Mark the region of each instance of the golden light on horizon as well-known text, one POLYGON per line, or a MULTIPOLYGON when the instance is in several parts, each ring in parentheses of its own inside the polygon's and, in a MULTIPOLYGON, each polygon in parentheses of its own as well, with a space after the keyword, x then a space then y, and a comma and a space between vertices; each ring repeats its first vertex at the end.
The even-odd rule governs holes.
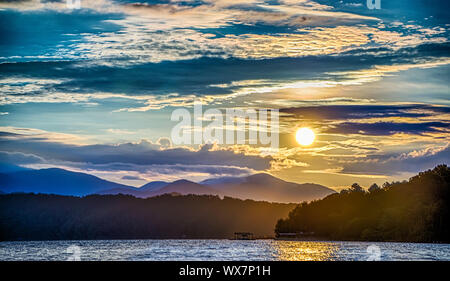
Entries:
POLYGON ((296 140, 300 145, 305 146, 311 145, 314 142, 315 138, 315 134, 310 128, 304 127, 298 129, 295 136, 296 138, 296 140))

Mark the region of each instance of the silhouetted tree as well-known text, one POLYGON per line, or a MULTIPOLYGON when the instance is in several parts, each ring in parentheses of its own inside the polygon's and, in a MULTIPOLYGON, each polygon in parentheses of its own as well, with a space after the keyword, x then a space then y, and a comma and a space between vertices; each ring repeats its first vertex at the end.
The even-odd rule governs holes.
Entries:
POLYGON ((356 183, 352 184, 352 185, 350 189, 351 192, 365 192, 363 188, 357 183, 356 183))
POLYGON ((380 187, 375 183, 371 185, 368 190, 370 193, 376 192, 376 191, 380 190, 380 187))

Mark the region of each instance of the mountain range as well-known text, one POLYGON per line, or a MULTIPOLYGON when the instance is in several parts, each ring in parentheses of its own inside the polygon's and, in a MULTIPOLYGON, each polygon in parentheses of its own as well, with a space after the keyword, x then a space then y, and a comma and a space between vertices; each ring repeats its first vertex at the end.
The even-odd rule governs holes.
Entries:
POLYGON ((69 171, 57 168, 48 168, 50 169, 28 170, 24 170, 5 173, 0 173, 0 190, 6 193, 18 192, 41 193, 81 196, 89 194, 96 193, 101 190, 107 189, 124 188, 130 188, 128 186, 101 179, 95 176, 83 173, 69 171))
POLYGON ((336 192, 331 189, 321 185, 309 183, 299 184, 285 181, 268 174, 262 173, 244 177, 227 177, 210 179, 197 183, 183 179, 172 182, 156 181, 150 182, 138 188, 105 180, 89 174, 74 172, 58 168, 40 169, 36 170, 17 167, 0 165, 0 192, 7 193, 19 192, 82 196, 90 194, 126 194, 142 198, 152 197, 164 194, 176 194, 185 195, 190 194, 227 196, 242 199, 250 199, 262 201, 289 203, 295 203, 319 199, 336 192))

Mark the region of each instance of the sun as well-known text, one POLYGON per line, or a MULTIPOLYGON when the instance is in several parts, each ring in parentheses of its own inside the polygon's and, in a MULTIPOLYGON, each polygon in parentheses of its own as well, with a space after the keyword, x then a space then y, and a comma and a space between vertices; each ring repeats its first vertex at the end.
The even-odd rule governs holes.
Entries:
POLYGON ((299 128, 296 133, 296 141, 301 145, 306 146, 310 145, 314 142, 315 136, 314 132, 310 129, 306 127, 302 127, 304 128, 299 128))

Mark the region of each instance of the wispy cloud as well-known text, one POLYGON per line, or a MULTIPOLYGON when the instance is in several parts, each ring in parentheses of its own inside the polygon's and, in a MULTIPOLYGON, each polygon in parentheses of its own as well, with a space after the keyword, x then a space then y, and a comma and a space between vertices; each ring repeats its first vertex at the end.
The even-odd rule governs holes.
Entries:
POLYGON ((9 128, 2 128, 0 139, 1 150, 9 156, 2 159, 15 164, 29 165, 29 167, 40 168, 56 166, 80 171, 116 173, 120 174, 126 171, 132 171, 140 174, 155 177, 156 173, 167 177, 178 177, 182 174, 189 178, 191 173, 197 176, 201 174, 203 178, 214 176, 249 174, 269 168, 272 158, 268 156, 256 155, 248 155, 228 149, 224 149, 208 145, 201 146, 197 149, 185 147, 173 147, 161 140, 155 143, 144 140, 137 143, 124 143, 111 145, 101 144, 86 145, 82 144, 75 144, 77 137, 68 135, 58 134, 31 129, 9 128), (23 157, 28 154, 28 158, 23 157))

